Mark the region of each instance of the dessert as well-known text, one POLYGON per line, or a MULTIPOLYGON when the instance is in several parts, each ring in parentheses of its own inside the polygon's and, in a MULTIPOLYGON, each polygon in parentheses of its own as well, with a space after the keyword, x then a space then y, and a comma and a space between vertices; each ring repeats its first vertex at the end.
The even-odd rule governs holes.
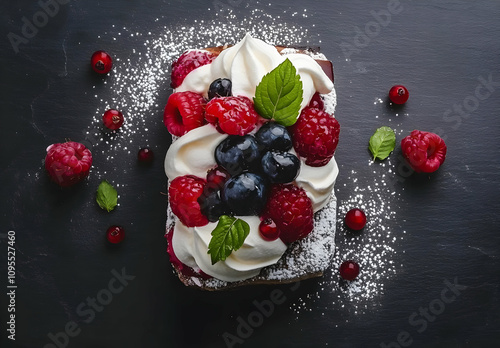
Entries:
POLYGON ((249 284, 292 282, 320 275, 328 267, 334 251, 336 201, 332 191, 339 170, 333 156, 338 141, 339 125, 332 115, 335 107, 335 95, 331 65, 323 55, 303 50, 273 46, 247 35, 233 46, 186 51, 173 65, 172 85, 175 89, 165 106, 164 122, 174 138, 165 158, 165 171, 169 181, 169 198, 166 235, 171 262, 183 284, 209 290, 217 290, 249 284))

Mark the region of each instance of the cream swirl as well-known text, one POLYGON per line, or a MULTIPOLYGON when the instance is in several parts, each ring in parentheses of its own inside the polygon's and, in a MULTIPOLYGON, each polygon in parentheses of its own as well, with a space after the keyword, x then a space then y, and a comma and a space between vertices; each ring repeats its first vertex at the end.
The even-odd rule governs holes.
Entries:
POLYGON ((225 261, 220 261, 212 265, 210 256, 207 252, 211 237, 211 233, 216 227, 217 223, 210 223, 204 226, 199 227, 189 228, 184 225, 177 219, 175 224, 172 242, 175 254, 181 262, 195 269, 199 268, 204 272, 216 278, 226 281, 237 281, 246 279, 258 275, 261 268, 271 265, 277 262, 281 256, 286 250, 286 245, 279 239, 270 242, 262 239, 259 232, 260 219, 256 216, 246 216, 241 218, 245 220, 250 226, 250 232, 241 248, 233 252, 227 257, 225 261))
POLYGON ((232 82, 232 92, 234 96, 241 95, 252 99, 255 95, 256 87, 265 75, 275 68, 287 58, 291 61, 300 76, 303 86, 303 99, 301 105, 301 109, 307 106, 315 91, 324 94, 329 93, 333 88, 333 82, 328 78, 319 65, 310 56, 303 54, 289 54, 282 56, 274 46, 268 44, 261 40, 253 38, 249 33, 242 40, 233 46, 222 51, 216 59, 210 64, 202 66, 194 70, 186 76, 182 84, 177 88, 175 92, 192 91, 206 96, 211 82, 218 78, 229 78, 232 82))

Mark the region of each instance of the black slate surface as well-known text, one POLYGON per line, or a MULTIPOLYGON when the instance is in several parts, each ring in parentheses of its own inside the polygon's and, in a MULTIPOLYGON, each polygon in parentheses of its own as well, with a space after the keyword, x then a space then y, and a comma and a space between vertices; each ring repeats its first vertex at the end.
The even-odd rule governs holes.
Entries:
MULTIPOLYGON (((499 283, 500 279, 499 195, 500 25, 500 3, 495 1, 376 2, 288 1, 257 2, 253 1, 60 1, 37 33, 22 34, 23 18, 31 20, 43 9, 39 2, 1 2, 0 127, 1 199, 0 233, 2 293, 0 307, 1 347, 225 347, 224 332, 239 337, 234 347, 495 347, 500 345, 499 283), (164 238, 166 182, 161 162, 171 140, 161 122, 162 106, 170 92, 167 81, 157 91, 158 107, 151 108, 147 137, 157 156, 152 167, 136 166, 134 155, 121 161, 120 168, 106 168, 106 157, 96 152, 93 163, 101 170, 121 172, 120 207, 108 215, 94 204, 94 192, 101 178, 92 174, 84 184, 65 191, 50 183, 42 168, 46 146, 65 139, 82 140, 100 101, 93 94, 106 98, 112 92, 87 67, 92 52, 103 48, 122 58, 145 43, 140 40, 115 35, 123 25, 145 34, 162 26, 176 27, 202 20, 221 20, 214 9, 232 8, 236 16, 227 21, 241 21, 253 8, 263 8, 270 16, 308 29, 311 35, 321 39, 322 52, 334 62, 338 106, 336 114, 343 128, 336 157, 341 169, 335 191, 340 201, 348 199, 355 186, 347 177, 354 169, 359 184, 371 181, 374 167, 368 165, 367 141, 377 127, 388 124, 401 131, 397 141, 414 129, 433 131, 445 137, 448 148, 447 160, 439 171, 430 176, 405 175, 398 148, 391 156, 394 178, 392 191, 398 195, 396 220, 386 226, 401 237, 395 244, 396 273, 383 280, 384 290, 369 300, 374 304, 360 311, 353 302, 331 304, 343 296, 314 280, 301 283, 299 287, 253 287, 225 293, 206 293, 184 288, 170 270, 164 238), (8 339, 7 253, 8 231, 16 231, 16 255, 15 342, 8 339), (393 108, 384 99, 391 85, 403 82, 410 91, 410 101, 402 108, 393 108), (114 223, 125 225, 128 234, 123 244, 114 249, 105 242, 104 229, 114 223), (282 292, 281 303, 266 316, 255 315, 256 305, 277 295, 276 289, 282 292), (113 285, 116 291, 109 303, 91 310, 86 301, 113 285), (389 8, 394 13, 377 27, 374 14, 389 8), (24 38, 16 54, 8 33, 24 38), (122 280, 123 288, 109 282, 123 271, 130 277, 122 280), (303 301, 310 310, 296 312, 290 306, 303 301), (243 330, 241 321, 258 320, 254 328, 243 330), (485 80, 493 81, 484 88, 477 87, 485 80), (430 306, 437 315, 422 313, 430 306), (372 29, 369 38, 357 34, 372 29), (306 10, 308 17, 291 15, 306 10), (461 284, 455 288, 445 282, 461 284)), ((341 246, 346 236, 339 231, 337 239, 341 246)))

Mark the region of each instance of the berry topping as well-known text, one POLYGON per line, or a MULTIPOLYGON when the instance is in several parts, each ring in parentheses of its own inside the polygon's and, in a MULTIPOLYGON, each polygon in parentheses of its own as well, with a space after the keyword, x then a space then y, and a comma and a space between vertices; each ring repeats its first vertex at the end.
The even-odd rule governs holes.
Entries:
POLYGON ((53 181, 64 187, 71 186, 84 179, 89 173, 90 168, 92 164, 92 153, 83 144, 71 141, 64 143, 58 143, 50 145, 47 149, 47 154, 45 160, 45 167, 49 175, 53 181))
POLYGON ((298 155, 306 159, 305 163, 310 166, 317 167, 326 165, 332 158, 338 143, 339 138, 340 126, 338 122, 334 117, 319 109, 313 108, 304 108, 296 123, 290 128, 292 133, 294 147, 298 155))
POLYGON ((187 91, 185 92, 180 92, 172 94, 169 98, 164 111, 164 123, 170 133, 176 136, 181 136, 191 130, 199 127, 205 124, 204 116, 205 104, 204 98, 200 95, 193 92, 187 91))
POLYGON ((292 148, 292 139, 287 129, 283 126, 277 123, 273 122, 267 122, 258 130, 255 136, 259 143, 264 149, 269 150, 276 150, 287 151, 292 148))
POLYGON ((360 269, 359 265, 355 262, 351 260, 349 260, 343 262, 340 267, 339 270, 341 277, 346 280, 351 281, 353 280, 358 276, 360 269))
POLYGON ((110 55, 106 52, 101 50, 102 51, 98 51, 94 52, 91 58, 91 66, 94 71, 100 74, 107 74, 112 68, 112 59, 110 55))
POLYGON ((313 229, 313 212, 311 200, 307 197, 306 193, 303 189, 298 187, 293 184, 279 184, 272 186, 266 208, 265 218, 271 218, 275 223, 280 232, 279 236, 284 243, 291 243, 307 236, 313 229))
POLYGON ((244 135, 253 130, 259 117, 251 100, 243 96, 231 96, 227 97, 214 98, 207 103, 205 116, 207 121, 217 127, 219 131, 229 134, 236 135, 244 135))
POLYGON ((223 140, 216 148, 215 153, 215 158, 218 164, 225 168, 231 175, 235 175, 239 174, 245 170, 250 170, 260 168, 260 161, 261 161, 259 148, 256 139, 250 135, 240 136, 232 135, 223 140))
POLYGON ((171 88, 176 88, 181 85, 185 78, 190 72, 199 67, 210 63, 217 57, 210 52, 204 51, 194 51, 188 51, 184 53, 172 64, 171 83, 171 88))
POLYGON ((153 161, 154 157, 154 152, 148 147, 144 147, 139 150, 137 156, 139 161, 143 163, 150 163, 153 161))
POLYGON ((174 214, 179 218, 182 223, 188 227, 203 226, 207 224, 208 220, 201 212, 200 206, 197 199, 203 194, 205 183, 204 179, 189 175, 177 177, 171 181, 168 192, 171 208, 174 214))
POLYGON ((276 225, 276 223, 271 219, 269 218, 262 221, 259 226, 259 231, 262 238, 267 241, 271 241, 275 240, 280 237, 279 236, 280 232, 276 225))
POLYGON ((227 205, 234 215, 244 216, 259 215, 265 206, 268 193, 268 186, 264 178, 257 174, 249 172, 245 172, 230 178, 226 183, 222 191, 221 197, 225 204, 227 205))
POLYGON ((447 148, 443 139, 436 134, 417 130, 413 130, 410 135, 401 140, 401 145, 402 151, 404 156, 407 160, 412 168, 417 172, 431 173, 437 170, 444 161, 446 156, 447 148))
POLYGON ((219 79, 214 80, 210 85, 208 92, 208 98, 211 99, 218 97, 224 97, 231 96, 232 94, 232 84, 231 80, 225 78, 223 79, 219 78, 219 79))
POLYGON ((119 111, 114 109, 108 109, 103 115, 103 122, 106 127, 111 130, 116 130, 120 128, 123 124, 124 120, 123 114, 119 111))
POLYGON ((389 97, 392 102, 396 104, 405 104, 409 97, 409 93, 407 89, 403 86, 401 85, 395 85, 390 89, 389 93, 389 97))
POLYGON ((357 231, 363 229, 367 221, 366 216, 363 210, 356 208, 352 208, 354 209, 349 210, 345 216, 344 220, 347 227, 352 230, 357 231))
POLYGON ((318 92, 316 92, 311 99, 308 105, 308 107, 312 108, 316 108, 322 110, 324 110, 324 102, 323 100, 318 92))
POLYGON ((124 227, 114 225, 114 226, 109 227, 107 230, 107 240, 112 243, 115 244, 119 243, 123 240, 125 236, 125 232, 123 228, 124 227))
POLYGON ((267 152, 262 158, 261 162, 263 171, 273 183, 288 183, 293 181, 297 176, 299 172, 300 166, 300 160, 293 154, 288 152, 271 150, 267 152))

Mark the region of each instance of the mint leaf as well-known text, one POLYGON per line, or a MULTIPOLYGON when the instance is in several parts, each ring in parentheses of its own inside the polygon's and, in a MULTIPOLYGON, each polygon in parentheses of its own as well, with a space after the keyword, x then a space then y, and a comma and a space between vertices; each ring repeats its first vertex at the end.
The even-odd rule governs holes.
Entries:
POLYGON ((219 261, 223 261, 230 255, 233 250, 235 251, 239 249, 243 244, 250 231, 249 225, 243 220, 225 215, 222 215, 219 219, 219 221, 215 229, 211 233, 212 237, 209 244, 208 255, 210 253, 212 265, 219 261))
POLYGON ((256 88, 254 100, 254 105, 257 112, 263 117, 269 119, 273 119, 278 123, 284 126, 291 126, 297 121, 303 97, 302 81, 291 61, 288 58, 270 72, 264 76, 256 88))
POLYGON ((373 160, 377 159, 383 160, 388 157, 395 147, 396 139, 394 130, 386 126, 384 126, 377 129, 370 139, 369 144, 369 149, 373 155, 373 160))
POLYGON ((113 210, 117 204, 117 200, 118 196, 115 188, 104 179, 100 184, 97 191, 96 200, 99 206, 103 209, 109 212, 113 210))

